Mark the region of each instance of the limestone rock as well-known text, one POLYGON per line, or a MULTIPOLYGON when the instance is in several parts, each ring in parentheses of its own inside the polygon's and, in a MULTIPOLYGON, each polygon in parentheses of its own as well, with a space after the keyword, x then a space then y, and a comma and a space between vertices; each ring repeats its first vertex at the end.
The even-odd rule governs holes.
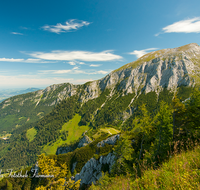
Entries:
POLYGON ((88 136, 87 135, 83 135, 85 136, 79 141, 78 148, 85 146, 88 144, 92 142, 88 136))
POLYGON ((106 156, 102 156, 97 160, 93 158, 90 159, 82 168, 80 173, 76 174, 75 179, 75 181, 79 181, 77 180, 81 179, 81 184, 92 184, 92 182, 95 183, 102 175, 102 171, 101 171, 103 164, 108 164, 109 166, 109 173, 111 170, 111 168, 115 161, 115 157, 114 153, 110 153, 106 156))
POLYGON ((104 144, 114 145, 119 138, 121 136, 118 134, 116 135, 115 135, 106 139, 107 140, 103 140, 97 144, 97 147, 103 147, 106 145, 104 144))

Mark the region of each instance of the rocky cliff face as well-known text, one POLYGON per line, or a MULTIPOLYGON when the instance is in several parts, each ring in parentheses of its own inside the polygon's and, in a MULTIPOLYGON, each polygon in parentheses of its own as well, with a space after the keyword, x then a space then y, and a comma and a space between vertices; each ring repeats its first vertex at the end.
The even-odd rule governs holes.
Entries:
POLYGON ((146 93, 151 91, 155 91, 158 93, 164 88, 175 90, 179 86, 183 85, 187 86, 191 86, 195 84, 195 76, 198 76, 200 72, 200 47, 196 44, 190 44, 178 48, 170 49, 166 49, 149 53, 138 59, 138 60, 128 64, 112 72, 103 79, 99 81, 99 85, 102 90, 106 88, 110 88, 114 87, 118 83, 120 83, 119 88, 123 89, 124 93, 132 93, 139 94, 142 89, 146 93))
POLYGON ((111 168, 115 161, 115 155, 112 153, 110 153, 106 156, 102 156, 97 160, 94 158, 92 158, 85 164, 80 173, 76 174, 75 178, 75 181, 79 181, 77 180, 81 179, 81 184, 92 184, 92 182, 95 183, 102 175, 102 168, 105 164, 106 165, 109 167, 109 173, 111 169, 111 168))

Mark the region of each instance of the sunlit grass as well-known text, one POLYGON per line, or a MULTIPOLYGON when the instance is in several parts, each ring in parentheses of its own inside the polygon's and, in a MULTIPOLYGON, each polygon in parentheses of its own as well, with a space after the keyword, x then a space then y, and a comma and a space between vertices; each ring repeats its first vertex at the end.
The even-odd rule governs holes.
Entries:
POLYGON ((37 133, 37 131, 34 127, 32 128, 27 130, 26 136, 28 139, 30 143, 33 139, 34 140, 35 137, 37 133))
POLYGON ((89 126, 79 126, 78 123, 80 122, 81 118, 81 116, 77 114, 73 117, 73 118, 63 125, 61 130, 59 132, 68 131, 68 135, 66 140, 64 142, 60 137, 56 142, 52 143, 49 143, 43 147, 43 150, 47 155, 52 154, 56 154, 57 148, 63 144, 69 144, 77 140, 82 136, 83 132, 84 132, 89 129, 89 126))

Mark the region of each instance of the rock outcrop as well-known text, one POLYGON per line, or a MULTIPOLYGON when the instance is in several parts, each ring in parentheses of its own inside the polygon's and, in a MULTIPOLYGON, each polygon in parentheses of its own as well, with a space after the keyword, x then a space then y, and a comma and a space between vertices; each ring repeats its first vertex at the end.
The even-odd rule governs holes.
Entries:
POLYGON ((119 138, 121 136, 118 134, 116 135, 115 135, 104 140, 103 140, 97 144, 97 147, 103 147, 106 145, 104 144, 114 145, 119 138))
POLYGON ((111 167, 112 167, 115 161, 115 157, 114 153, 110 153, 106 156, 101 156, 97 161, 95 158, 91 158, 84 166, 81 170, 81 172, 75 175, 75 181, 79 181, 77 180, 81 179, 81 184, 92 184, 92 182, 95 183, 102 175, 102 167, 106 165, 107 165, 109 173, 111 171, 111 167))
POLYGON ((83 147, 92 142, 88 136, 86 135, 84 135, 84 136, 79 142, 77 147, 79 148, 83 147))

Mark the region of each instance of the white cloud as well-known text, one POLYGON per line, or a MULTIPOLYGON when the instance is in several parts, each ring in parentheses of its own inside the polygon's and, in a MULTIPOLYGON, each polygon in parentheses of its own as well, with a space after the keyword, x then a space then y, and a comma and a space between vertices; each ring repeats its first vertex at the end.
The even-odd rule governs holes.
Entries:
POLYGON ((71 62, 67 62, 71 65, 77 65, 75 64, 85 65, 85 63, 84 62, 74 61, 69 61, 71 62))
POLYGON ((68 32, 74 30, 76 30, 84 26, 86 26, 92 23, 85 21, 79 21, 74 19, 70 19, 72 20, 66 21, 67 22, 63 25, 60 23, 55 24, 57 25, 46 25, 42 27, 45 30, 55 33, 60 34, 58 33, 64 32, 68 32))
POLYGON ((25 59, 21 59, 7 58, 0 58, 0 61, 11 62, 23 62, 24 60, 25 59))
POLYGON ((46 75, 52 74, 50 75, 55 74, 67 74, 65 73, 70 74, 84 74, 89 75, 93 74, 91 75, 98 74, 105 74, 109 73, 109 71, 99 70, 100 71, 92 70, 80 70, 79 67, 74 67, 74 68, 67 70, 41 70, 40 69, 39 74, 48 74, 46 75))
POLYGON ((52 61, 48 61, 39 59, 31 59, 33 58, 25 59, 21 59, 7 58, 0 58, 0 61, 7 62, 17 62, 32 63, 54 63, 52 61))
POLYGON ((162 29, 164 32, 165 33, 170 33, 174 32, 179 33, 199 33, 200 31, 200 17, 196 17, 192 19, 187 19, 179 21, 167 26, 162 29))
POLYGON ((72 61, 67 63, 71 64, 69 65, 76 65, 76 63, 72 61))
POLYGON ((80 68, 76 66, 77 67, 75 67, 71 70, 76 70, 80 68))
POLYGON ((65 51, 57 50, 49 53, 39 52, 30 53, 29 55, 36 58, 47 60, 53 60, 70 61, 80 60, 83 61, 109 61, 122 59, 122 57, 118 55, 111 53, 113 51, 109 50, 108 50, 100 52, 79 51, 65 51))
POLYGON ((108 72, 109 71, 105 71, 101 70, 96 72, 99 74, 107 74, 108 72))
POLYGON ((43 60, 39 59, 33 59, 29 58, 29 59, 23 61, 23 62, 28 63, 55 63, 55 60, 54 62, 50 61, 43 60))
POLYGON ((90 67, 98 67, 102 65, 99 64, 91 64, 90 67))
POLYGON ((24 35, 21 33, 15 32, 11 32, 11 34, 18 35, 24 35))
POLYGON ((53 77, 51 78, 40 78, 40 76, 36 75, 27 75, 11 76, 13 75, 8 76, 0 75, 0 87, 3 88, 23 87, 41 87, 48 86, 54 84, 66 83, 69 82, 75 84, 82 84, 89 81, 93 81, 93 79, 82 79, 64 78, 53 77))
POLYGON ((132 52, 128 54, 136 55, 137 58, 141 57, 146 54, 150 51, 156 50, 159 48, 147 48, 149 49, 139 50, 135 50, 132 52))

